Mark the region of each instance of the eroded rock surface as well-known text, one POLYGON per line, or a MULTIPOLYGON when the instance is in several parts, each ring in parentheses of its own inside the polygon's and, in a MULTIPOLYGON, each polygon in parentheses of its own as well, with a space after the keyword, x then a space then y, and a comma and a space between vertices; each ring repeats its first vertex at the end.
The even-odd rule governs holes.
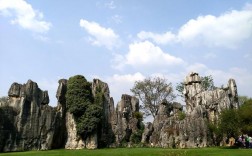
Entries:
MULTIPOLYGON (((207 123, 217 121, 221 111, 224 109, 236 109, 239 107, 237 89, 235 81, 236 80, 230 79, 226 87, 219 88, 209 91, 204 91, 201 83, 201 79, 198 73, 190 73, 185 79, 184 83, 185 85, 183 93, 185 94, 186 110, 185 119, 181 118, 181 111, 182 107, 177 103, 170 103, 166 101, 162 102, 159 107, 158 114, 154 120, 153 125, 153 131, 150 137, 149 143, 154 146, 161 147, 174 147, 183 148, 200 147, 204 147, 213 145, 213 138, 210 137, 208 129, 207 123)), ((143 136, 142 141, 146 142, 147 139, 145 139, 147 135, 143 136)))
POLYGON ((139 100, 135 97, 125 94, 123 94, 121 98, 121 100, 117 105, 114 119, 113 124, 113 131, 115 135, 116 142, 116 146, 123 146, 122 143, 129 143, 130 145, 130 139, 132 135, 133 134, 137 133, 140 127, 139 119, 137 119, 136 114, 139 113, 139 100))
POLYGON ((185 85, 184 91, 186 106, 186 114, 182 114, 183 106, 176 102, 163 101, 160 105, 157 115, 153 123, 148 123, 145 127, 142 135, 140 114, 139 111, 139 100, 132 96, 123 94, 120 101, 114 109, 114 101, 110 94, 108 84, 98 79, 94 79, 92 83, 92 96, 95 98, 98 94, 103 100, 99 103, 102 108, 102 121, 98 126, 98 130, 84 140, 77 134, 76 123, 73 115, 67 111, 66 97, 67 87, 67 79, 60 79, 56 96, 59 102, 55 108, 48 105, 49 101, 48 91, 42 91, 35 82, 30 80, 25 84, 12 83, 8 93, 9 97, 0 102, 0 151, 44 150, 57 148, 76 149, 80 149, 84 148, 93 149, 103 147, 131 146, 140 134, 140 142, 158 147, 176 147, 183 148, 213 146, 213 141, 209 134, 207 122, 213 122, 217 120, 222 109, 235 109, 239 107, 237 89, 235 80, 229 79, 227 86, 209 91, 204 91, 201 84, 201 77, 196 73, 190 73, 186 78, 184 83, 185 85))
POLYGON ((51 149, 52 143, 52 139, 55 131, 54 130, 55 115, 56 111, 52 107, 48 106, 49 101, 49 97, 47 91, 42 91, 35 82, 30 80, 25 84, 13 83, 10 88, 8 93, 9 97, 8 103, 4 106, 2 105, 0 109, 2 110, 1 117, 4 121, 3 128, 5 131, 2 135, 5 137, 0 141, 1 147, 0 151, 8 151, 31 150, 42 150, 51 149))

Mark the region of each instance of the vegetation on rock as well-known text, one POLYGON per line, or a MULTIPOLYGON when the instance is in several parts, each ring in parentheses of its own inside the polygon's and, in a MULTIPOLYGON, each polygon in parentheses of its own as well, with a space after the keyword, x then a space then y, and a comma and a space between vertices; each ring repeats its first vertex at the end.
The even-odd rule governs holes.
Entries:
POLYGON ((96 132, 98 124, 101 120, 102 114, 102 108, 99 104, 97 96, 94 101, 94 97, 92 95, 91 87, 91 83, 90 83, 86 80, 84 76, 80 75, 75 75, 77 76, 70 77, 67 86, 66 98, 67 110, 74 115, 77 127, 77 133, 83 137, 85 139, 91 134, 96 132))

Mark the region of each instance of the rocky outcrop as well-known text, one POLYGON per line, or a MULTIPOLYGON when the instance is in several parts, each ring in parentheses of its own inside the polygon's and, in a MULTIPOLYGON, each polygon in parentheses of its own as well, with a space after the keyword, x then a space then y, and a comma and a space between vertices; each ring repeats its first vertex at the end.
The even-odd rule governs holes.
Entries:
POLYGON ((111 124, 114 112, 114 105, 113 98, 110 97, 110 93, 109 88, 107 84, 98 79, 94 79, 92 83, 92 96, 95 98, 97 94, 101 95, 103 98, 101 105, 103 112, 103 117, 100 125, 98 125, 98 129, 97 132, 96 132, 91 135, 85 140, 80 136, 77 134, 76 125, 75 119, 71 113, 67 112, 66 117, 66 123, 67 141, 65 145, 66 150, 67 149, 83 149, 81 148, 95 149, 99 147, 108 147, 113 143, 114 139, 114 135, 113 133, 111 124))
MULTIPOLYGON (((182 107, 177 103, 170 103, 164 100, 160 105, 158 112, 158 114, 154 120, 153 125, 153 131, 150 137, 149 143, 154 146, 161 147, 172 147, 183 148, 200 147, 204 147, 213 145, 213 140, 209 134, 207 123, 217 121, 220 114, 223 109, 235 109, 239 107, 238 100, 237 89, 235 81, 236 80, 230 79, 226 87, 218 88, 208 91, 204 91, 201 83, 201 79, 198 73, 190 73, 185 79, 184 84, 185 84, 183 92, 185 96, 186 108, 186 114, 182 118, 182 107)), ((147 135, 143 135, 142 141, 146 142, 147 135)), ((151 131, 147 131, 146 133, 151 131)))
POLYGON ((5 122, 8 121, 8 123, 3 123, 3 129, 5 129, 4 138, 0 141, 2 146, 0 150, 3 151, 8 151, 31 150, 42 150, 51 149, 52 142, 54 133, 55 111, 52 107, 48 106, 49 101, 49 97, 47 91, 42 91, 35 82, 29 80, 26 84, 13 83, 10 88, 8 93, 9 97, 8 103, 4 106, 1 106, 2 113, 1 114, 5 122))
POLYGON ((197 73, 190 73, 186 78, 184 83, 185 85, 184 91, 185 99, 187 110, 187 114, 191 114, 192 115, 197 116, 198 111, 203 111, 201 112, 206 114, 204 115, 211 121, 217 120, 220 113, 223 109, 230 109, 235 108, 235 109, 239 107, 238 101, 238 97, 236 84, 234 79, 230 79, 226 87, 219 88, 213 89, 215 90, 205 91, 203 90, 201 84, 200 77, 197 73))
POLYGON ((52 148, 54 149, 57 148, 62 148, 65 146, 66 140, 68 137, 66 129, 67 124, 66 123, 66 98, 67 84, 67 80, 65 79, 61 79, 57 82, 59 83, 58 88, 56 94, 57 101, 56 112, 55 118, 54 127, 56 133, 54 133, 53 140, 52 148))
POLYGON ((114 117, 115 112, 114 105, 114 101, 112 97, 110 97, 110 91, 107 83, 103 82, 102 81, 98 79, 94 79, 92 85, 92 93, 94 98, 95 96, 96 98, 97 94, 101 94, 103 98, 102 103, 100 104, 103 110, 103 117, 101 123, 98 127, 97 137, 96 135, 94 138, 98 138, 97 143, 98 141, 97 147, 109 147, 115 141, 114 137, 115 139, 114 133, 112 129, 112 121, 114 117))
POLYGON ((76 124, 73 116, 71 113, 67 112, 66 117, 66 126, 67 138, 65 146, 65 149, 81 149, 85 148, 84 140, 77 134, 76 124))
POLYGON ((114 119, 113 124, 113 131, 115 135, 116 142, 116 146, 124 146, 123 143, 129 143, 129 146, 131 143, 131 138, 132 134, 136 134, 137 132, 140 128, 140 121, 137 117, 137 115, 139 112, 139 100, 135 97, 129 95, 123 94, 121 98, 121 100, 117 105, 114 119))
POLYGON ((66 96, 68 80, 64 79, 59 80, 59 84, 56 96, 59 102, 55 108, 48 105, 49 101, 48 91, 42 91, 35 82, 30 80, 25 84, 13 83, 10 88, 8 94, 9 98, 4 98, 0 100, 0 151, 44 150, 57 148, 76 149, 80 149, 84 148, 93 149, 101 147, 107 147, 130 146, 141 141, 143 143, 158 147, 178 147, 182 148, 197 147, 203 147, 213 145, 213 141, 209 134, 207 122, 213 122, 218 120, 219 115, 223 109, 235 109, 239 107, 236 83, 233 79, 229 80, 227 86, 209 91, 203 90, 200 76, 196 73, 190 73, 186 78, 184 83, 185 85, 184 91, 186 106, 186 113, 183 113, 183 106, 176 102, 171 102, 163 100, 159 107, 158 112, 153 123, 148 123, 142 130, 142 116, 139 110, 139 100, 135 97, 129 95, 123 94, 120 101, 114 109, 114 99, 110 97, 110 93, 108 85, 100 80, 94 79, 91 87, 92 91, 91 95, 94 99, 99 98, 99 104, 102 109, 102 119, 96 131, 83 139, 83 138, 77 134, 75 117, 67 109, 66 96))
POLYGON ((149 144, 150 142, 150 138, 154 130, 153 125, 151 122, 147 122, 145 126, 144 131, 142 135, 142 139, 141 142, 144 143, 149 144))

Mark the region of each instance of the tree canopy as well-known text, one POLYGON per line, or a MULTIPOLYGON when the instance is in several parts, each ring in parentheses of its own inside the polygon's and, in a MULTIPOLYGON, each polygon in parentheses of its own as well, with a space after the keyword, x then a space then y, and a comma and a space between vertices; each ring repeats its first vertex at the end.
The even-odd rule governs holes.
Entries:
POLYGON ((156 114, 157 115, 159 105, 165 98, 167 101, 171 101, 173 100, 175 96, 174 97, 173 91, 172 84, 167 82, 168 81, 164 78, 156 77, 152 78, 150 77, 140 81, 136 81, 131 91, 135 96, 137 96, 142 103, 141 107, 140 107, 144 112, 145 114, 143 115, 147 116, 151 115, 155 118, 156 114))

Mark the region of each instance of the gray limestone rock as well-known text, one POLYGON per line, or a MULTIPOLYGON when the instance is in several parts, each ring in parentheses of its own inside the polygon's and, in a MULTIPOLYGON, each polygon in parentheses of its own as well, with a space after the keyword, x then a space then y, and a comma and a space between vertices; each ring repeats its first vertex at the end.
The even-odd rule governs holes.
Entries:
POLYGON ((92 138, 96 138, 98 139, 98 143, 97 147, 108 147, 114 142, 115 138, 114 133, 112 130, 112 124, 113 116, 115 111, 114 106, 114 101, 112 97, 110 97, 110 93, 109 89, 108 84, 98 79, 94 79, 92 85, 92 93, 94 98, 98 93, 99 93, 103 95, 103 103, 102 101, 101 106, 103 109, 103 117, 101 123, 98 127, 98 129, 97 136, 92 138))
MULTIPOLYGON (((42 91, 35 82, 30 80, 25 84, 12 83, 8 93, 9 97, 0 101, 0 151, 44 150, 57 148, 78 149, 86 148, 93 149, 101 147, 106 147, 127 146, 132 144, 132 139, 139 134, 141 127, 141 120, 138 118, 139 114, 139 100, 129 95, 123 94, 115 110, 113 97, 111 99, 108 85, 100 80, 94 79, 92 83, 92 96, 95 98, 97 94, 102 95, 102 101, 100 104, 103 110, 103 117, 101 122, 98 126, 97 132, 89 136, 84 141, 77 133, 75 120, 72 114, 67 111, 66 102, 67 80, 61 78, 56 95, 58 102, 57 106, 54 108, 48 105, 49 101, 48 91, 42 91)), ((236 80, 230 79, 226 87, 219 88, 209 91, 204 91, 201 85, 201 79, 198 73, 191 73, 185 78, 184 85, 185 83, 184 91, 186 106, 186 111, 185 118, 181 118, 183 106, 176 102, 170 102, 165 100, 160 104, 157 115, 154 120, 153 124, 147 122, 142 137, 142 142, 151 146, 162 147, 175 147, 179 148, 202 147, 213 145, 213 138, 210 138, 207 122, 217 121, 220 113, 223 109, 235 109, 239 107, 236 80)))
POLYGON ((145 126, 144 131, 142 135, 142 139, 141 142, 144 143, 149 144, 150 142, 150 137, 152 134, 154 129, 152 123, 151 122, 147 122, 145 126))
MULTIPOLYGON (((150 145, 158 147, 170 147, 183 148, 204 147, 213 145, 213 138, 210 138, 209 132, 208 128, 207 123, 212 122, 217 120, 220 114, 223 109, 236 109, 239 107, 237 89, 235 81, 236 80, 230 79, 226 88, 217 88, 213 90, 209 91, 204 91, 201 85, 201 81, 200 76, 196 73, 191 72, 185 79, 184 84, 185 84, 183 92, 185 96, 186 108, 186 117, 182 121, 179 117, 179 113, 183 108, 180 104, 176 103, 170 103, 166 101, 162 102, 159 107, 158 113, 153 123, 153 127, 154 129, 150 137, 150 145)), ((144 138, 146 136, 143 136, 142 141, 146 142, 144 138)))
POLYGON ((49 97, 47 91, 42 91, 34 81, 28 80, 28 82, 22 85, 17 83, 13 83, 10 88, 8 93, 9 97, 8 104, 1 108, 3 112, 2 114, 4 120, 10 121, 7 125, 3 123, 3 128, 7 129, 6 134, 4 139, 4 143, 1 143, 2 145, 1 151, 9 151, 32 150, 40 150, 51 149, 52 141, 52 137, 54 134, 54 129, 53 127, 55 112, 53 108, 47 105, 49 102, 49 97), (8 127, 13 127, 9 129, 8 127))
POLYGON ((136 113, 139 113, 139 100, 135 97, 133 97, 129 95, 123 94, 121 98, 121 100, 117 105, 114 120, 112 125, 113 131, 115 135, 116 141, 116 146, 123 146, 123 142, 131 143, 130 142, 131 135, 136 133, 139 129, 139 121, 135 116, 136 113))
POLYGON ((56 110, 54 126, 55 134, 54 132, 52 147, 53 149, 57 148, 61 148, 65 147, 65 145, 68 135, 67 137, 66 124, 66 97, 65 99, 67 88, 67 80, 65 79, 61 79, 57 82, 59 83, 58 88, 56 94, 57 101, 57 105, 56 108, 53 108, 56 110))

